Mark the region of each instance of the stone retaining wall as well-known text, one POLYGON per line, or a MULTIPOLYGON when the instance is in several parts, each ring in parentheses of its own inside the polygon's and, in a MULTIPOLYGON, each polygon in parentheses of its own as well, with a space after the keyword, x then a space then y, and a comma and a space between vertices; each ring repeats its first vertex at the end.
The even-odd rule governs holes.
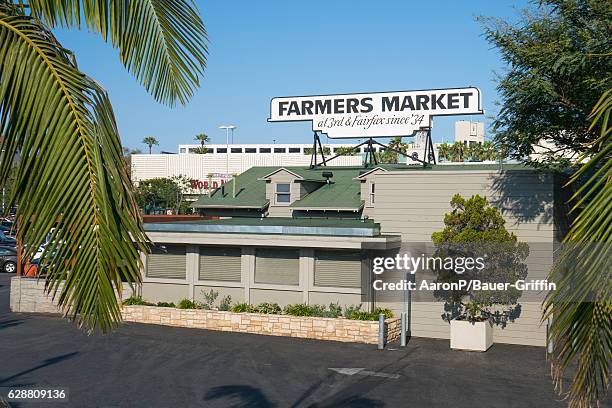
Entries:
MULTIPOLYGON (((181 309, 150 306, 122 306, 122 313, 124 321, 182 327, 281 336, 374 344, 378 344, 378 321, 364 321, 336 318, 302 317, 283 315, 272 315, 252 313, 240 313, 195 309, 181 309)), ((14 312, 62 314, 52 297, 44 293, 44 280, 14 276, 11 280, 10 297, 10 309, 14 312)), ((401 331, 399 318, 393 318, 385 320, 385 337, 387 342, 398 339, 401 331)), ((122 299, 133 295, 129 286, 124 288, 122 299)))
MULTIPOLYGON (((362 321, 338 318, 300 317, 295 316, 251 313, 237 313, 211 310, 191 309, 181 309, 150 306, 123 306, 122 313, 125 321, 183 327, 235 332, 327 340, 374 344, 378 344, 378 321, 362 321)), ((400 321, 396 318, 386 319, 386 342, 396 340, 400 335, 400 321)))
MULTIPOLYGON (((57 307, 57 302, 52 299, 52 296, 44 293, 45 283, 44 279, 40 279, 16 276, 11 278, 10 297, 10 310, 14 312, 35 313, 63 314, 57 307)), ((122 298, 126 298, 132 296, 132 289, 127 285, 123 290, 122 298)))

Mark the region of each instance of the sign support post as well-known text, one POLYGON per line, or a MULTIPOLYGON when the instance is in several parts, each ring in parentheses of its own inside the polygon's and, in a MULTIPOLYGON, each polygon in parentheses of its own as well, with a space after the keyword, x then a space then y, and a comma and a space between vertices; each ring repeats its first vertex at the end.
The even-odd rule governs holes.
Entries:
POLYGON ((327 165, 325 156, 323 148, 321 142, 320 138, 317 132, 315 130, 313 138, 313 145, 311 158, 310 167, 311 169, 316 167, 318 166, 317 159, 318 155, 317 148, 318 148, 322 159, 322 163, 325 167, 327 165))

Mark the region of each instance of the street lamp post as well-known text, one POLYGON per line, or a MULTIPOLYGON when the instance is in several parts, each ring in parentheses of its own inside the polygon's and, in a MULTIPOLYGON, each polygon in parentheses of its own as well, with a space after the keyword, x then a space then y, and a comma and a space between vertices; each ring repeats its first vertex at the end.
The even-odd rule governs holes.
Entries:
POLYGON ((232 135, 233 137, 233 132, 236 127, 237 126, 231 125, 223 125, 218 127, 221 129, 225 129, 226 133, 226 177, 229 173, 229 131, 231 130, 232 131, 232 135))

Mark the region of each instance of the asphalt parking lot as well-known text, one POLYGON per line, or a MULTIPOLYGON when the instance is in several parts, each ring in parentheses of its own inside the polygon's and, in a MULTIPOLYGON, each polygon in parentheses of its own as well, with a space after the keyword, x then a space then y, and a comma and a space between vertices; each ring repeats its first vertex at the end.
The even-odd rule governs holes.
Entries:
POLYGON ((208 331, 137 324, 124 324, 110 335, 84 335, 69 322, 57 317, 9 313, 9 275, 0 274, 0 391, 15 387, 63 387, 69 390, 69 402, 55 403, 45 402, 11 403, 11 407, 67 406, 76 407, 317 407, 563 407, 553 390, 543 348, 495 344, 487 353, 450 351, 448 340, 412 339, 405 350, 391 344, 384 352, 373 346, 208 331))

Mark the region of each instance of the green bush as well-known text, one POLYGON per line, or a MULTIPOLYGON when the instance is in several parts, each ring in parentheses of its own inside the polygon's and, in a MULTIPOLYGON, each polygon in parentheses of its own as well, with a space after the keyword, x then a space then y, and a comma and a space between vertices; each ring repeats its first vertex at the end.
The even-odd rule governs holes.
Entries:
POLYGON ((381 308, 377 308, 372 312, 361 311, 361 305, 352 305, 345 308, 343 314, 343 308, 337 303, 332 303, 328 306, 320 305, 290 304, 281 309, 277 303, 262 303, 256 306, 253 306, 243 302, 234 305, 227 310, 237 313, 242 313, 283 314, 293 316, 315 317, 336 318, 343 316, 348 319, 377 321, 380 313, 384 314, 386 319, 393 317, 392 310, 381 308))
POLYGON ((221 299, 219 305, 218 310, 223 311, 229 311, 231 307, 231 296, 229 295, 221 299))
POLYGON ((353 315, 361 312, 361 304, 357 305, 354 305, 346 306, 344 310, 344 317, 348 319, 353 319, 353 315))
POLYGON ((182 309, 200 309, 203 307, 196 302, 186 298, 184 299, 183 299, 178 303, 177 308, 182 309))
POLYGON ((212 289, 208 292, 207 292, 203 290, 201 292, 204 300, 203 301, 201 305, 201 308, 209 310, 213 308, 214 303, 217 298, 219 294, 219 292, 215 291, 212 289))
POLYGON ((285 306, 284 310, 283 310, 285 314, 295 316, 312 316, 313 314, 313 310, 312 306, 304 304, 291 304, 286 306, 285 306))
POLYGON ((158 302, 157 305, 159 307, 169 307, 174 308, 176 307, 175 303, 171 302, 158 302))
POLYGON ((331 303, 329 306, 329 310, 325 305, 317 305, 295 304, 287 305, 284 309, 284 313, 288 315, 297 316, 306 316, 319 317, 336 318, 342 315, 342 307, 338 304, 331 303))
POLYGON ((141 296, 131 296, 123 301, 122 304, 125 305, 139 305, 152 306, 155 304, 143 300, 141 296))
POLYGON ((345 317, 349 319, 356 320, 362 320, 377 321, 381 313, 385 316, 385 320, 393 317, 393 313, 390 309, 382 308, 376 308, 373 312, 369 312, 361 311, 359 307, 352 307, 349 313, 345 313, 345 317))
POLYGON ((231 311, 235 313, 243 313, 252 312, 252 306, 246 303, 242 302, 234 305, 231 307, 231 311))
POLYGON ((281 310, 280 306, 276 303, 260 303, 260 304, 254 307, 252 311, 256 313, 267 314, 281 314, 281 310))
POLYGON ((342 310, 342 306, 338 303, 329 303, 328 317, 335 317, 335 318, 339 317, 343 315, 342 310))

